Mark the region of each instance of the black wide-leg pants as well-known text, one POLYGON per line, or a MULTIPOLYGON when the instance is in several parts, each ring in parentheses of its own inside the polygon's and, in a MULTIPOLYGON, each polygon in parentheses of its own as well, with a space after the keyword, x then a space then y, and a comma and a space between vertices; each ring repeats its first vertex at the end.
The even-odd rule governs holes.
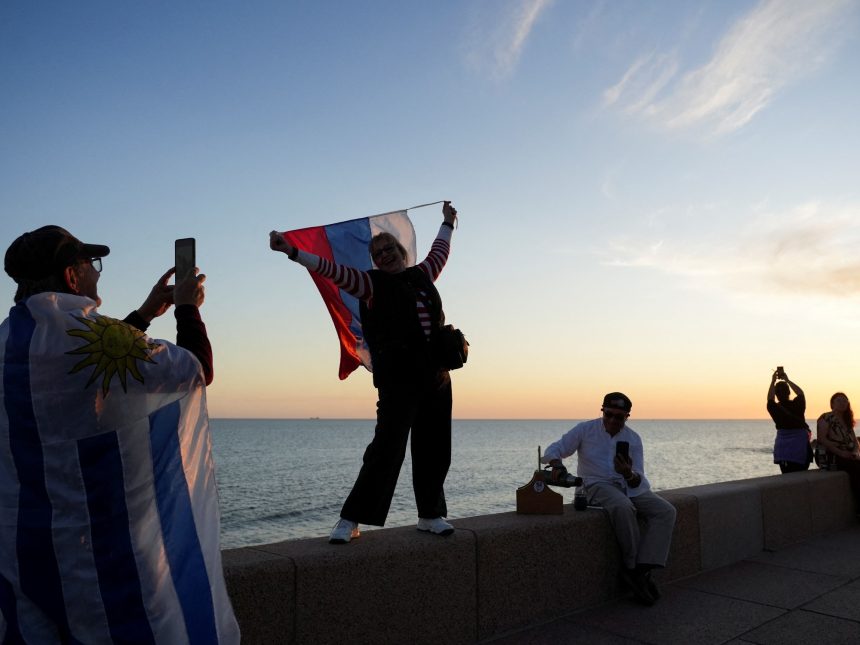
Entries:
POLYGON ((443 486, 451 461, 451 424, 452 394, 450 376, 446 370, 427 374, 423 381, 382 386, 378 388, 377 419, 374 438, 365 450, 362 467, 352 490, 342 508, 341 517, 362 524, 383 526, 387 517, 405 454, 410 432, 413 473, 413 487, 419 517, 431 519, 448 515, 443 486))

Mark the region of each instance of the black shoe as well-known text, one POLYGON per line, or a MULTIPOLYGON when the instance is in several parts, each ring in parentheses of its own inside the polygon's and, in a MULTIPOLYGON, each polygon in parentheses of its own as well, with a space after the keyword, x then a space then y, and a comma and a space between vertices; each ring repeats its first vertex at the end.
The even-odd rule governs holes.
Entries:
POLYGON ((647 571, 644 575, 645 584, 649 592, 656 602, 662 595, 658 587, 651 577, 651 571, 647 571))
POLYGON ((655 603, 656 599, 652 594, 647 583, 644 573, 635 569, 622 569, 621 574, 622 579, 633 593, 635 598, 641 603, 647 606, 651 606, 655 603))

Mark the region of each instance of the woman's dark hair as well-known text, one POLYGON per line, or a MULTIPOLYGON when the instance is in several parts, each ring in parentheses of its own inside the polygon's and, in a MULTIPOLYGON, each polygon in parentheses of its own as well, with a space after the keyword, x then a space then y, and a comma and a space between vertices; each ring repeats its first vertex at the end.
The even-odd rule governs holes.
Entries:
POLYGON ((790 395, 790 391, 789 387, 787 383, 783 381, 780 381, 775 384, 774 389, 776 395, 779 400, 788 399, 790 395))
POLYGON ((395 245, 403 256, 404 260, 408 260, 408 254, 405 248, 393 234, 387 232, 383 232, 374 236, 369 243, 368 250, 372 257, 374 247, 378 244, 386 244, 390 243, 395 245))
POLYGON ((856 423, 854 417, 848 396, 841 392, 837 392, 830 397, 830 405, 832 410, 834 400, 840 396, 844 397, 849 402, 847 410, 842 415, 842 419, 846 427, 850 429, 854 427, 856 423))

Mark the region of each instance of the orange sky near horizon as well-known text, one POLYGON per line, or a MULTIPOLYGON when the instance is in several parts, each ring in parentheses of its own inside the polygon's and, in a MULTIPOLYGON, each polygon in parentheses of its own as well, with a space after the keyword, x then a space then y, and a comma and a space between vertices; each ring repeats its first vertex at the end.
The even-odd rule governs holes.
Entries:
MULTIPOLYGON (((491 378, 482 369, 468 365, 452 374, 454 397, 453 417, 461 419, 584 419, 598 416, 603 395, 609 391, 619 390, 628 394, 633 402, 631 419, 769 419, 765 405, 770 378, 767 370, 753 378, 719 381, 711 374, 694 375, 684 383, 651 381, 641 378, 601 379, 601 383, 588 383, 586 378, 570 378, 568 383, 542 380, 530 386, 525 377, 522 384, 512 383, 513 379, 491 378)), ((376 391, 372 386, 369 375, 361 369, 344 381, 338 381, 333 369, 324 369, 319 373, 300 379, 287 372, 279 383, 270 381, 266 391, 240 375, 220 374, 210 388, 209 399, 210 416, 220 418, 373 418, 375 414, 376 391)), ((789 373, 790 378, 797 379, 807 399, 807 419, 814 419, 829 409, 829 398, 835 391, 845 391, 851 398, 851 388, 834 383, 809 379, 805 382, 789 373)))

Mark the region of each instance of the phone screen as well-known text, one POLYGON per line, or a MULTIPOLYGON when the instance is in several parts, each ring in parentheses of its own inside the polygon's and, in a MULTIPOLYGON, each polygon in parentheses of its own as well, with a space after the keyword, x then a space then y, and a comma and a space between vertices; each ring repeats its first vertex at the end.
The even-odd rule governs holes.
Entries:
POLYGON ((618 441, 616 445, 616 455, 622 456, 629 459, 629 442, 625 441, 618 441))
POLYGON ((175 277, 175 281, 178 282, 184 279, 193 272, 196 265, 196 247, 195 238, 183 238, 175 240, 175 266, 176 270, 175 277))

